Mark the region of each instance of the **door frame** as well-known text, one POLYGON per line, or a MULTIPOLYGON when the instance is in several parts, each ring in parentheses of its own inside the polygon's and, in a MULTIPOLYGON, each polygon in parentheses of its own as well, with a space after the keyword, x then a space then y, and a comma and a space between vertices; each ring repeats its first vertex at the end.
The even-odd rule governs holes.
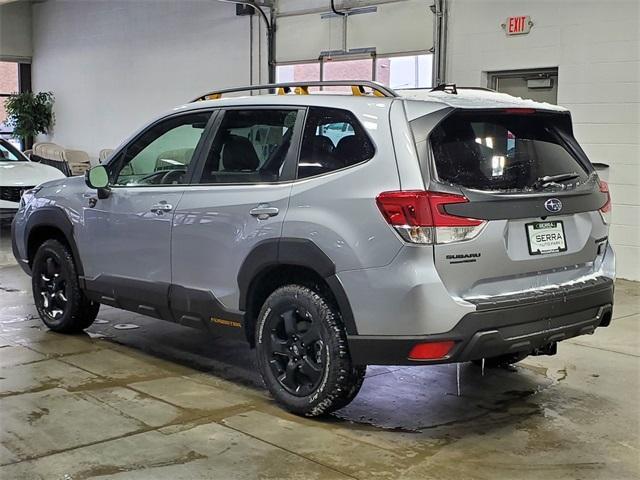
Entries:
POLYGON ((219 186, 261 184, 274 184, 289 183, 295 180, 297 167, 297 162, 302 141, 302 136, 308 110, 308 106, 275 104, 269 105, 250 105, 221 106, 216 113, 216 117, 207 128, 207 132, 200 144, 198 154, 188 183, 185 187, 219 186), (210 151, 227 112, 235 110, 289 110, 298 112, 293 131, 289 150, 283 164, 282 174, 276 182, 220 183, 199 183, 210 151))
MULTIPOLYGON (((159 124, 170 119, 185 116, 201 113, 210 113, 211 115, 206 124, 202 134, 194 151, 193 156, 187 169, 186 182, 178 185, 174 184, 168 184, 163 186, 186 186, 192 184, 193 178, 203 152, 212 130, 216 130, 221 116, 221 107, 209 107, 205 108, 189 110, 176 113, 172 113, 159 118, 147 125, 114 152, 110 157, 110 161, 104 165, 108 172, 110 182, 115 174, 115 169, 123 167, 118 165, 120 158, 126 154, 129 147, 137 141, 150 130, 159 124)), ((110 185, 111 188, 134 188, 163 187, 162 183, 157 185, 148 185, 133 187, 110 185)))

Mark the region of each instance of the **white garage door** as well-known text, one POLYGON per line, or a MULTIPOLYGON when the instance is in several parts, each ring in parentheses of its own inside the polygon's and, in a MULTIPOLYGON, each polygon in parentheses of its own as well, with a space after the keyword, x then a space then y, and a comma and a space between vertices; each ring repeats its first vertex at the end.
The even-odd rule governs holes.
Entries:
MULTIPOLYGON (((425 52, 433 47, 433 15, 430 9, 431 0, 401 0, 377 4, 374 12, 349 15, 346 22, 347 34, 347 51, 373 47, 378 55, 384 55, 408 52, 425 52)), ((343 50, 343 21, 341 17, 324 15, 317 13, 289 16, 287 11, 282 9, 277 22, 276 45, 276 62, 281 63, 301 62, 318 59, 322 51, 343 50)), ((329 0, 323 2, 323 6, 328 8, 329 0)), ((336 2, 336 6, 340 9, 340 2, 336 2)))

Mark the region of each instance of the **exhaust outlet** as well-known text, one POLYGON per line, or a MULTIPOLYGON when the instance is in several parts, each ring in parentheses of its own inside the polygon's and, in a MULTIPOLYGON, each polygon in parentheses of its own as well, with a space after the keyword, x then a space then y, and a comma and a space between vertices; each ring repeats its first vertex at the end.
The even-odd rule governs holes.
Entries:
POLYGON ((557 342, 552 342, 539 348, 534 349, 531 354, 533 356, 540 356, 544 355, 551 356, 556 354, 557 352, 557 342))
POLYGON ((602 327, 606 327, 610 325, 612 317, 612 310, 610 306, 608 309, 601 313, 601 320, 599 326, 602 327))

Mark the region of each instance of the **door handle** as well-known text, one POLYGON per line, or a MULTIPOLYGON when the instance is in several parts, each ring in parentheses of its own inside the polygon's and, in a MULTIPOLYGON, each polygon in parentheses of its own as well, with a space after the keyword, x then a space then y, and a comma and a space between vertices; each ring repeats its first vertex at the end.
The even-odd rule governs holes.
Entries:
POLYGON ((249 211, 252 216, 256 217, 260 220, 265 220, 271 217, 278 215, 279 211, 278 207, 272 207, 265 205, 261 205, 254 208, 249 211))
POLYGON ((165 212, 170 212, 173 208, 173 206, 165 201, 161 201, 150 208, 150 211, 157 214, 157 215, 161 215, 165 212))

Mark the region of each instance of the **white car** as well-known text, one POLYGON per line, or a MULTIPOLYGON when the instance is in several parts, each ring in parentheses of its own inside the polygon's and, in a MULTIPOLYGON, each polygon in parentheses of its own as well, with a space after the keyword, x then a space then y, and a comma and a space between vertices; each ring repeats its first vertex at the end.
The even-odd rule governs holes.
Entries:
POLYGON ((65 177, 63 173, 56 168, 30 161, 29 159, 6 140, 0 139, 0 220, 12 218, 18 209, 21 196, 24 191, 45 182, 65 177))

